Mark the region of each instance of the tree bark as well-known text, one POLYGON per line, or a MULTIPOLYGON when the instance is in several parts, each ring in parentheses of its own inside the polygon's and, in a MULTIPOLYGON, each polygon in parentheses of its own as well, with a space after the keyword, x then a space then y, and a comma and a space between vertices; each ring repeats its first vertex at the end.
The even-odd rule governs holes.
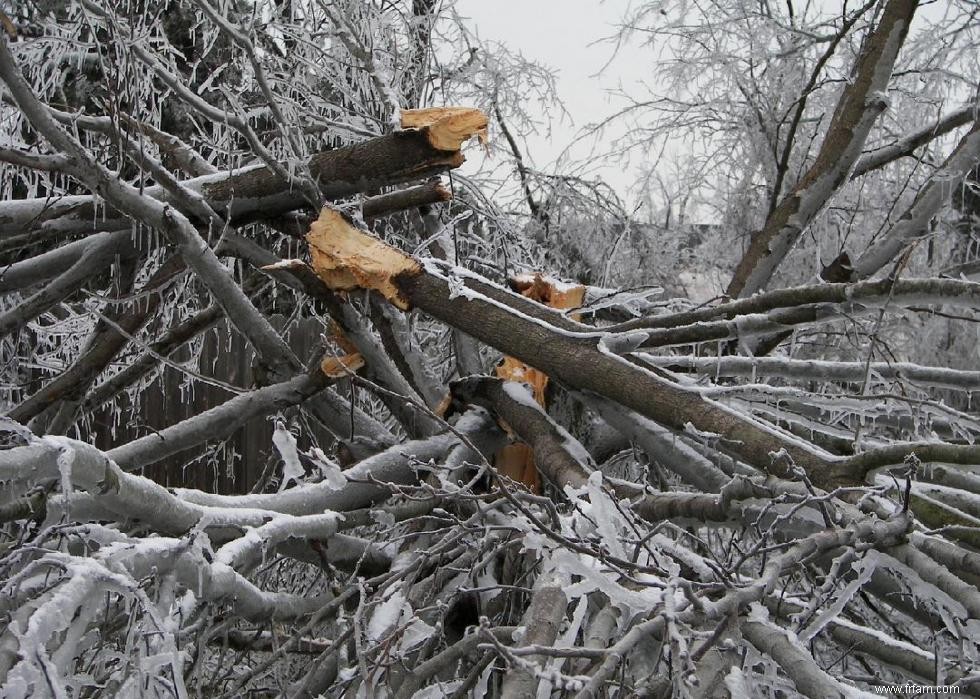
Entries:
POLYGON ((753 235, 749 246, 736 267, 727 291, 729 297, 749 296, 765 287, 775 270, 801 234, 830 198, 848 178, 876 119, 887 107, 886 91, 897 55, 904 41, 917 6, 917 0, 889 0, 875 29, 867 39, 851 80, 841 96, 834 115, 815 161, 792 192, 782 200, 767 220, 762 230, 753 235))
MULTIPOLYGON (((325 199, 333 200, 406 182, 430 177, 460 166, 465 160, 460 151, 444 151, 431 146, 427 126, 421 129, 400 131, 345 147, 319 153, 310 158, 308 166, 325 199)), ((250 166, 237 173, 226 172, 194 178, 180 183, 187 189, 202 196, 211 208, 224 215, 233 224, 279 216, 289 211, 308 206, 300 192, 289 189, 289 185, 265 166, 250 166)), ((128 229, 133 222, 117 210, 105 207, 101 200, 91 194, 55 198, 41 198, 0 202, 0 238, 30 231, 43 234, 55 232, 67 235, 128 229)), ((145 188, 144 193, 159 200, 172 203, 169 195, 159 186, 145 188)))

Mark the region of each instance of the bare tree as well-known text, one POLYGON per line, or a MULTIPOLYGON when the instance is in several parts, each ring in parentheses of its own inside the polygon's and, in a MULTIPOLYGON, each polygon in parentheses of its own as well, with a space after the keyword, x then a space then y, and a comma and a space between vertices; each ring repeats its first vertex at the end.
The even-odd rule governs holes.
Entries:
POLYGON ((323 1, 102 3, 19 3, 0 16, 0 168, 0 436, 1 591, 0 678, 3 696, 505 696, 849 696, 922 684, 977 694, 980 627, 980 421, 976 409, 977 214, 976 9, 963 4, 924 19, 914 0, 871 2, 830 15, 745 1, 640 5, 625 28, 680 41, 671 100, 637 101, 621 118, 660 120, 619 145, 651 149, 670 130, 716 129, 720 143, 692 154, 682 187, 660 179, 671 213, 662 218, 659 244, 607 186, 572 172, 539 172, 523 141, 535 118, 528 99, 554 100, 551 74, 498 46, 480 43, 448 3, 323 1), (731 274, 724 293, 711 300, 671 297, 653 283, 715 269, 731 274), (709 202, 728 227, 692 228, 681 214, 709 202), (456 169, 481 146, 498 159, 469 178, 456 169), (687 103, 682 86, 702 82, 704 100, 687 103), (710 91, 734 87, 739 99, 716 100, 710 91))

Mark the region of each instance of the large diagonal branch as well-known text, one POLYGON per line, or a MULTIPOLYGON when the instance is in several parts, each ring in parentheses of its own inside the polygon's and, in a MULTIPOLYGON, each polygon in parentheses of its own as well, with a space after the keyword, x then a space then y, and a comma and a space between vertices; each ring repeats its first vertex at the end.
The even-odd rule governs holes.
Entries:
MULTIPOLYGON (((528 387, 520 383, 483 376, 470 376, 451 385, 453 400, 485 407, 502 420, 506 427, 532 448, 536 468, 563 493, 567 487, 578 488, 586 486, 594 475, 602 477, 585 448, 538 405, 528 387)), ((731 481, 695 453, 693 463, 683 472, 687 475, 699 469, 706 471, 693 478, 698 484, 706 483, 717 491, 723 491, 723 495, 714 495, 671 492, 644 495, 635 504, 637 514, 651 522, 659 522, 672 518, 688 518, 700 521, 725 521, 735 509, 729 506, 736 499, 753 497, 759 494, 747 481, 731 481)), ((606 486, 620 498, 635 497, 642 493, 642 488, 629 481, 603 478, 606 486)), ((671 447, 667 440, 660 440, 655 458, 662 458, 671 447)), ((665 431, 658 426, 646 421, 645 427, 665 431)), ((642 443, 649 444, 652 440, 640 438, 642 443)), ((597 404, 602 400, 594 397, 597 404)))
POLYGON ((729 475, 714 463, 685 442, 674 432, 648 419, 598 396, 585 394, 578 396, 587 406, 596 411, 606 423, 628 438, 657 463, 675 473, 684 481, 705 492, 716 493, 730 481, 729 475))
MULTIPOLYGON (((550 646, 557 640, 562 622, 565 618, 568 599, 563 589, 561 575, 551 576, 541 575, 536 583, 522 621, 525 631, 522 640, 526 646, 550 646)), ((501 699, 527 699, 538 694, 539 677, 532 669, 534 663, 545 664, 547 657, 533 655, 526 658, 531 667, 515 667, 505 676, 500 692, 501 699)))
MULTIPOLYGON (((774 465, 772 454, 785 450, 816 482, 853 481, 852 475, 835 471, 830 457, 790 439, 773 429, 682 388, 657 374, 605 350, 596 337, 576 336, 513 309, 513 293, 496 286, 498 298, 492 298, 469 287, 468 279, 450 277, 430 264, 424 265, 357 229, 327 209, 310 234, 314 265, 321 278, 335 288, 372 288, 402 308, 417 307, 448 324, 540 370, 570 386, 603 395, 662 424, 683 430, 688 423, 703 431, 717 433, 729 447, 747 461, 765 470, 774 465)), ((493 287, 485 281, 481 288, 493 287)))
POLYGON ((941 444, 898 444, 847 458, 837 458, 784 432, 707 398, 696 390, 677 385, 660 372, 611 352, 602 335, 570 332, 519 310, 528 300, 464 270, 442 268, 431 261, 419 262, 360 230, 330 210, 326 210, 309 234, 314 267, 327 284, 336 289, 368 288, 377 291, 401 309, 418 308, 477 339, 544 372, 568 386, 602 395, 672 429, 685 430, 689 426, 717 436, 721 447, 761 470, 783 475, 792 473, 794 465, 804 470, 818 487, 860 483, 871 469, 900 462, 913 450, 924 460, 940 460, 955 463, 980 463, 980 446, 941 444))
POLYGON ((867 38, 851 79, 842 94, 815 161, 796 186, 779 204, 768 218, 762 229, 753 235, 749 246, 737 266, 727 291, 730 297, 748 296, 765 287, 775 270, 804 230, 832 196, 847 180, 862 151, 866 139, 879 114, 887 107, 886 92, 896 58, 906 36, 917 5, 917 0, 888 0, 877 26, 867 38))
MULTIPOLYGON (((781 154, 777 159, 776 171, 771 198, 769 214, 771 216, 779 202, 786 176, 789 170, 790 161, 796 141, 796 135, 803 118, 809 98, 817 88, 818 81, 828 62, 834 54, 838 45, 850 33, 851 29, 862 16, 877 3, 877 0, 872 0, 862 6, 848 18, 845 13, 842 25, 811 69, 809 78, 796 101, 781 154)), ((777 129, 777 137, 780 129, 781 125, 777 129)))
POLYGON ((771 657, 790 678, 799 692, 803 695, 812 699, 824 699, 835 697, 842 699, 849 694, 850 689, 840 684, 830 675, 819 667, 794 634, 771 622, 758 617, 748 619, 741 624, 741 629, 744 636, 758 651, 771 657))

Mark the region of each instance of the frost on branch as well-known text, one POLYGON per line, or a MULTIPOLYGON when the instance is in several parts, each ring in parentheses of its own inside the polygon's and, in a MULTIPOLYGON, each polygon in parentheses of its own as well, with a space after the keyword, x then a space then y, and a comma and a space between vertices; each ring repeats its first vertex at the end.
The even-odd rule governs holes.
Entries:
MULTIPOLYGON (((612 151, 662 155, 633 192, 595 179, 597 159, 545 167, 525 145, 545 114, 558 113, 553 72, 477 35, 447 2, 236 3, 190 0, 145 4, 14 2, 0 47, 0 695, 16 697, 284 697, 344 699, 718 697, 880 695, 914 683, 976 693, 980 652, 980 443, 976 327, 980 302, 975 104, 952 105, 980 37, 976 15, 958 6, 903 35, 912 0, 861 3, 827 14, 820 3, 636 2, 622 29, 667 41, 663 98, 632 92, 612 151), (752 231, 768 229, 742 264, 741 293, 718 297, 752 231), (444 181, 473 135, 495 156, 444 181), (818 276, 830 260, 855 259, 854 275, 818 276), (662 170, 679 141, 689 145, 675 171, 662 170), (875 106, 886 93, 893 103, 881 119, 875 106), (489 118, 503 138, 486 142, 489 118)), ((594 127, 603 147, 616 119, 594 127)))

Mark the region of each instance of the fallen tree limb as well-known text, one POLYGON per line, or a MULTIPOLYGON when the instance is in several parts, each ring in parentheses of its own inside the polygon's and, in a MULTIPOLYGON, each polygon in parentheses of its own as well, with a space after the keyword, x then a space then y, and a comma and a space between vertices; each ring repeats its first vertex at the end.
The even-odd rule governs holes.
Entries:
POLYGON ((793 633, 762 618, 750 619, 741 623, 740 628, 745 638, 760 652, 772 658, 790 678, 799 692, 803 695, 812 699, 828 699, 834 696, 842 699, 851 693, 851 688, 839 684, 837 680, 821 669, 798 641, 793 633))
MULTIPOLYGON (((391 488, 385 484, 406 485, 417 483, 419 477, 412 465, 441 460, 453 449, 462 449, 465 456, 471 454, 468 446, 460 444, 459 436, 452 433, 442 433, 427 438, 400 443, 365 459, 343 472, 349 483, 340 490, 325 482, 289 489, 279 493, 244 495, 217 495, 194 490, 176 489, 176 493, 182 500, 204 506, 225 507, 266 510, 295 515, 311 514, 325 510, 348 511, 368 506, 391 495, 391 488)), ((487 430, 489 423, 485 414, 467 413, 454 426, 455 431, 465 437, 482 452, 491 451, 501 442, 501 435, 496 429, 487 430)), ((475 460, 480 457, 474 454, 469 457, 475 460)))
MULTIPOLYGON (((895 639, 886 638, 878 631, 863 626, 846 619, 841 615, 828 622, 826 633, 844 646, 873 657, 903 672, 909 672, 923 680, 936 681, 936 656, 909 644, 905 644, 895 639)), ((771 614, 783 616, 800 613, 806 609, 801 601, 785 598, 767 600, 766 605, 771 614)))
MULTIPOLYGON (((450 386, 453 401, 485 407, 502 420, 506 429, 511 430, 531 448, 538 468, 560 491, 585 487, 593 474, 600 475, 585 448, 538 405, 528 387, 519 383, 483 376, 471 376, 455 382, 450 386)), ((692 467, 706 470, 702 478, 716 485, 720 495, 676 492, 644 494, 642 486, 630 482, 604 478, 605 484, 619 497, 643 496, 635 503, 637 513, 652 523, 675 518, 696 521, 725 521, 732 516, 731 503, 736 500, 771 495, 763 488, 757 488, 745 480, 732 481, 710 464, 705 465, 699 461, 692 467)))
POLYGON ((709 323, 717 319, 760 314, 775 310, 785 310, 786 316, 775 316, 776 322, 806 322, 807 318, 815 318, 825 304, 853 304, 878 307, 885 305, 949 305, 954 307, 973 308, 980 306, 980 283, 955 279, 921 278, 897 279, 884 278, 850 283, 830 283, 781 289, 693 311, 637 319, 606 328, 607 332, 625 333, 645 329, 670 329, 709 323))
MULTIPOLYGON (((553 577, 541 575, 538 579, 531 597, 531 601, 522 620, 522 625, 525 629, 521 643, 528 646, 549 646, 555 642, 565 617, 568 600, 562 588, 563 581, 559 575, 553 577)), ((525 668, 512 668, 503 681, 500 695, 502 699, 526 699, 537 695, 539 683, 537 673, 525 668)), ((538 664, 544 664, 547 657, 532 655, 525 659, 533 667, 538 664)))
POLYGON ((278 409, 299 404, 328 387, 333 381, 318 369, 286 381, 239 395, 220 405, 153 434, 133 441, 109 451, 107 455, 126 470, 134 470, 209 440, 220 439, 229 435, 252 418, 264 416, 278 409))
MULTIPOLYGON (((352 145, 319 153, 309 158, 308 167, 325 200, 334 200, 414 180, 424 179, 459 167, 465 160, 460 150, 441 150, 432 143, 446 144, 446 138, 436 125, 397 132, 352 145)), ((222 214, 232 224, 276 217, 289 211, 307 206, 302 193, 289 189, 289 185, 264 166, 250 166, 238 172, 224 172, 181 181, 182 187, 201 196, 212 209, 222 214)), ((128 230, 132 224, 130 219, 114 209, 105 209, 100 199, 91 195, 74 195, 54 199, 48 198, 25 199, 0 202, 0 236, 21 234, 29 230, 37 233, 86 234, 95 231, 128 230)), ((167 203, 174 203, 161 186, 144 188, 144 194, 167 203)), ((373 203, 379 211, 390 210, 395 201, 388 199, 373 203)), ((424 190, 425 196, 441 197, 433 186, 424 190)), ((411 196, 420 196, 424 192, 417 190, 411 196)))
POLYGON ((730 475, 683 441, 677 434, 647 418, 625 409, 609 400, 593 394, 580 394, 580 399, 599 414, 606 422, 646 452, 650 459, 678 475, 684 481, 705 492, 716 493, 730 480, 730 475))
POLYGON ((437 180, 433 180, 424 184, 398 190, 368 198, 362 204, 362 215, 365 220, 380 218, 400 211, 452 200, 452 193, 437 180))
POLYGON ((530 391, 522 384, 489 377, 472 376, 451 384, 452 399, 484 407, 494 413, 531 448, 537 469, 561 491, 567 486, 578 488, 586 484, 595 465, 583 446, 562 427, 550 418, 536 402, 530 391))
MULTIPOLYGON (((494 286, 465 270, 441 267, 430 261, 422 263, 390 247, 328 209, 309 234, 315 269, 328 285, 343 288, 364 288, 376 290, 401 308, 418 308, 462 331, 529 364, 569 386, 595 392, 675 430, 686 430, 689 425, 699 432, 716 436, 720 447, 762 470, 785 478, 800 467, 819 488, 860 484, 872 469, 902 461, 908 453, 922 449, 931 457, 956 463, 980 463, 980 449, 943 444, 900 444, 846 458, 836 457, 756 419, 746 416, 674 383, 653 369, 645 368, 608 350, 601 333, 583 334, 568 332, 519 311, 523 298, 496 286, 493 299, 476 290, 494 286)), ((971 284, 960 292, 980 293, 980 285, 971 284)))
POLYGON ((274 278, 319 300, 326 306, 334 325, 335 334, 339 333, 349 345, 348 350, 360 353, 365 361, 364 377, 379 384, 390 393, 379 392, 379 397, 412 437, 432 435, 440 430, 438 426, 411 403, 424 400, 412 384, 410 374, 394 359, 397 355, 387 352, 383 337, 379 339, 357 311, 335 293, 304 264, 297 260, 283 260, 244 239, 239 239, 242 244, 255 247, 249 259, 253 264, 262 265, 260 269, 274 278))

